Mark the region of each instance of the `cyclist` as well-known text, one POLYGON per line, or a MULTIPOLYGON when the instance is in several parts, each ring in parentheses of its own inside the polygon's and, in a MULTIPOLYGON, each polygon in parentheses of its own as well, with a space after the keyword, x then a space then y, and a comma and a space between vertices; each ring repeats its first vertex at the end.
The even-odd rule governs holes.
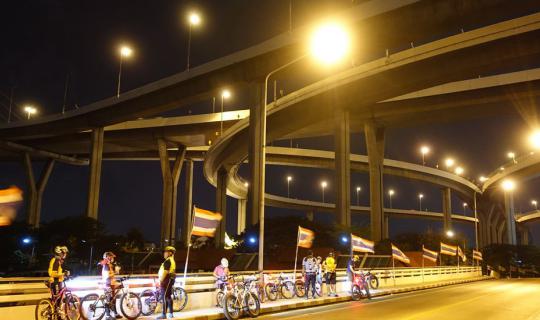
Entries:
POLYGON ((163 301, 162 315, 159 316, 155 319, 160 319, 173 318, 173 302, 172 298, 173 288, 175 282, 176 276, 176 264, 174 259, 174 255, 177 250, 172 246, 166 246, 163 251, 164 261, 161 265, 158 274, 159 279, 160 283, 160 296, 162 297, 163 301), (168 314, 166 314, 168 310, 168 314))
MULTIPOLYGON (((216 295, 221 289, 222 291, 223 286, 227 283, 228 277, 230 275, 229 264, 228 260, 226 258, 222 258, 219 265, 218 265, 214 268, 213 275, 215 279, 216 295)), ((219 307, 219 304, 215 305, 219 307)))
POLYGON ((304 276, 305 286, 306 299, 309 299, 309 288, 311 285, 312 291, 312 296, 315 300, 316 296, 316 274, 318 270, 317 259, 313 255, 313 253, 310 249, 307 256, 303 258, 302 267, 302 272, 304 276))
POLYGON ((102 280, 104 283, 104 289, 107 300, 105 307, 106 320, 117 319, 123 318, 116 312, 116 301, 115 297, 116 291, 118 284, 115 278, 115 274, 119 274, 120 268, 115 261, 116 255, 112 252, 105 252, 103 255, 103 260, 99 264, 102 268, 102 280), (111 315, 111 311, 115 315, 113 316, 111 315))
POLYGON ((354 277, 354 273, 358 271, 360 268, 360 260, 358 255, 354 255, 349 261, 347 265, 347 271, 348 281, 352 284, 354 277))
POLYGON ((321 295, 322 293, 323 282, 325 279, 324 271, 323 267, 322 262, 323 264, 323 260, 321 256, 317 256, 317 264, 316 283, 318 283, 320 285, 321 291, 321 295))
POLYGON ((63 265, 69 251, 66 246, 56 246, 54 250, 54 257, 50 261, 48 270, 49 280, 49 284, 53 295, 56 296, 62 288, 65 275, 69 275, 69 271, 63 271, 63 265))
POLYGON ((329 288, 329 292, 328 295, 337 297, 338 296, 336 290, 336 268, 337 266, 336 261, 334 257, 334 253, 330 252, 328 257, 327 257, 323 263, 323 265, 325 272, 325 280, 326 284, 329 288))

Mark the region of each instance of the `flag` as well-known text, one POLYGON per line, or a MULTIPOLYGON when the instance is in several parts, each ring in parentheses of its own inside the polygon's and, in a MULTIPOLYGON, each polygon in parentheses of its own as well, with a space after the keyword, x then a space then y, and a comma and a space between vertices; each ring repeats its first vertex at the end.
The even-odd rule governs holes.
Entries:
POLYGON ((398 248, 394 245, 392 243, 392 258, 396 259, 405 263, 408 264, 410 263, 410 259, 398 248))
POLYGON ((459 246, 458 247, 458 254, 460 258, 461 258, 463 262, 466 262, 467 261, 467 257, 466 256, 459 246))
POLYGON ((352 251, 355 252, 363 252, 374 253, 374 242, 369 240, 364 239, 355 235, 351 234, 351 243, 352 251))
POLYGON ((436 262, 438 257, 438 253, 435 251, 434 251, 427 249, 424 246, 422 247, 423 251, 423 258, 429 260, 433 262, 436 262))
POLYGON ((199 209, 201 208, 194 207, 193 213, 194 215, 192 231, 192 235, 210 237, 214 237, 217 228, 222 218, 221 214, 212 212, 207 210, 199 209))
POLYGON ((297 246, 305 248, 311 248, 313 241, 315 237, 315 233, 309 229, 303 228, 299 226, 298 229, 298 241, 297 246))
POLYGON ((473 250, 473 259, 482 261, 483 260, 482 253, 479 251, 473 250))
POLYGON ((7 189, 0 190, 0 226, 5 226, 10 225, 13 220, 15 220, 18 206, 21 204, 23 199, 22 194, 22 190, 14 186, 7 189))
POLYGON ((449 245, 441 242, 440 245, 440 253, 443 254, 447 255, 454 256, 457 254, 457 247, 455 246, 449 245))

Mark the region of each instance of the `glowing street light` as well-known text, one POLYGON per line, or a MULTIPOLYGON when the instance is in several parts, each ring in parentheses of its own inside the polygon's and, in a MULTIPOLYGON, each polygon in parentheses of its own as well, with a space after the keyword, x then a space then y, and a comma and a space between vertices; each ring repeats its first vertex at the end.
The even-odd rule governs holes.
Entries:
POLYGON ((392 203, 392 198, 395 193, 396 192, 392 189, 390 189, 388 190, 389 202, 391 210, 393 208, 392 203))
POLYGON ((287 181, 287 197, 290 198, 290 183, 293 179, 293 177, 289 175, 289 177, 288 175, 286 179, 287 181))
POLYGON ((538 210, 537 205, 538 204, 536 200, 531 200, 531 204, 535 207, 535 210, 538 210))
POLYGON ((359 186, 357 186, 356 189, 356 201, 358 207, 359 205, 359 192, 361 191, 361 187, 359 186))
POLYGON ((480 176, 479 179, 480 182, 484 182, 488 180, 488 178, 484 176, 480 176))
POLYGON ((248 182, 244 182, 244 187, 248 188, 249 187, 249 183, 248 182))
POLYGON ((199 14, 195 12, 191 12, 188 16, 188 22, 189 26, 188 39, 187 54, 187 58, 186 71, 189 71, 190 67, 190 58, 192 31, 193 26, 196 26, 200 25, 202 19, 201 18, 199 14))
POLYGON ((451 238, 454 237, 454 232, 452 230, 448 230, 446 233, 447 237, 451 238))
POLYGON ((466 214, 466 209, 468 206, 468 204, 464 202, 462 204, 463 210, 463 214, 466 214))
POLYGON ((508 152, 507 155, 508 158, 512 159, 513 163, 515 164, 516 162, 515 157, 515 153, 513 152, 508 152))
POLYGON ((464 169, 462 167, 458 166, 459 167, 456 167, 454 172, 455 172, 456 175, 462 175, 464 173, 464 169))
POLYGON ((529 141, 531 145, 534 149, 540 149, 540 129, 536 129, 538 130, 533 131, 529 137, 529 141))
POLYGON ((419 202, 419 211, 422 211, 422 200, 424 197, 424 196, 421 192, 418 196, 419 202))
POLYGON ((128 46, 124 45, 119 48, 119 58, 120 56, 119 68, 117 86, 117 99, 120 95, 121 87, 121 82, 122 70, 123 60, 128 58, 132 56, 133 52, 133 50, 128 46))
POLYGON ((422 165, 424 166, 426 165, 425 158, 425 157, 428 153, 429 155, 430 149, 428 146, 422 146, 420 149, 420 150, 422 157, 422 165))
POLYGON ((229 99, 231 97, 231 93, 229 90, 225 89, 224 89, 221 94, 221 113, 220 132, 220 137, 223 133, 223 124, 224 118, 223 120, 224 114, 224 101, 225 99, 229 99))
POLYGON ((446 159, 445 160, 445 165, 447 169, 448 170, 452 168, 455 164, 455 160, 452 158, 448 158, 446 159))
POLYGON ((505 179, 501 184, 502 187, 505 192, 512 192, 515 188, 515 182, 513 180, 505 179))
POLYGON ((333 23, 329 23, 321 26, 316 29, 312 36, 311 43, 311 52, 316 59, 326 64, 331 64, 343 58, 348 52, 350 43, 348 34, 342 26, 333 23))
POLYGON ((27 119, 30 120, 31 116, 37 113, 37 109, 33 106, 29 105, 25 105, 23 110, 27 113, 27 119))
POLYGON ((322 181, 321 183, 322 193, 322 201, 324 204, 325 200, 324 196, 325 194, 325 188, 327 187, 327 183, 326 181, 322 181))

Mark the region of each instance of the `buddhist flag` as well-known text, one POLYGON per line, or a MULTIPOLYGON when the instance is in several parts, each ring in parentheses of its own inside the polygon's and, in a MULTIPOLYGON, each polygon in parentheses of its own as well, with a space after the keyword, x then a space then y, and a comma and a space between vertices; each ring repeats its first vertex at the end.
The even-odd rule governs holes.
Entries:
POLYGON ((446 244, 441 242, 440 245, 440 253, 445 255, 456 256, 457 252, 457 246, 454 246, 446 244))
POLYGON ((398 260, 407 264, 410 264, 410 259, 398 248, 394 245, 392 243, 392 258, 398 260))
POLYGON ((194 217, 192 231, 192 235, 210 237, 214 237, 216 231, 222 218, 221 214, 212 212, 207 210, 199 209, 201 208, 194 207, 193 213, 194 217))
POLYGON ((461 258, 463 262, 466 262, 467 261, 467 257, 466 256, 459 246, 458 247, 458 254, 460 258, 461 258))
POLYGON ((305 248, 311 248, 313 241, 315 237, 315 233, 309 229, 303 228, 299 226, 298 229, 298 241, 297 246, 305 248))
POLYGON ((482 261, 483 260, 482 253, 479 251, 473 250, 473 258, 474 260, 478 260, 482 261))
POLYGON ((374 253, 374 242, 369 240, 364 239, 355 235, 351 234, 351 243, 352 251, 355 252, 359 252, 374 253))
POLYGON ((435 251, 430 250, 424 247, 424 246, 422 247, 423 251, 423 258, 429 260, 433 262, 436 262, 438 257, 438 253, 435 251))
POLYGON ((21 204, 23 199, 22 194, 22 190, 14 186, 9 188, 0 190, 0 226, 5 226, 10 225, 13 220, 15 220, 18 208, 21 204))

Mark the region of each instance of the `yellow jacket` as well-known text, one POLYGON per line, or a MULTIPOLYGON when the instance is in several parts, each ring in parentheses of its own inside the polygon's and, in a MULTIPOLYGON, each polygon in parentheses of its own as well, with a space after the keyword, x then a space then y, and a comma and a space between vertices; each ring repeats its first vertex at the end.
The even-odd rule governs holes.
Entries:
POLYGON ((63 260, 59 258, 55 257, 53 257, 50 261, 48 271, 49 278, 49 282, 52 283, 56 281, 60 282, 64 281, 64 275, 62 267, 63 260))

